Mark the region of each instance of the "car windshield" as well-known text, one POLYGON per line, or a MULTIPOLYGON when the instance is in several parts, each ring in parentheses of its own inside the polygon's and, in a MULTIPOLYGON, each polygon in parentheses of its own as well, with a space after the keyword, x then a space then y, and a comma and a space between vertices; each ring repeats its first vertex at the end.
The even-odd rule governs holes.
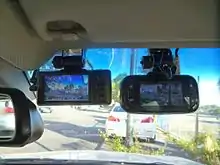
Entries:
MULTIPOLYGON (((93 49, 87 49, 85 53, 87 61, 86 64, 86 69, 107 69, 111 70, 112 78, 112 102, 109 106, 103 105, 89 106, 85 105, 79 106, 73 106, 67 105, 63 106, 39 107, 45 124, 45 130, 43 136, 36 142, 25 147, 16 149, 6 148, 1 152, 10 153, 16 152, 25 153, 38 152, 43 151, 66 150, 109 150, 126 152, 127 150, 120 146, 116 147, 117 142, 104 140, 113 135, 124 137, 128 135, 126 131, 126 116, 119 115, 109 117, 111 111, 119 101, 119 85, 121 80, 126 76, 132 74, 145 74, 150 70, 143 70, 140 62, 143 55, 148 55, 148 48, 95 48, 93 49), (134 58, 133 62, 131 62, 132 57, 134 58), (130 65, 134 66, 133 70, 130 65)), ((197 159, 203 159, 203 155, 216 147, 218 138, 220 137, 220 81, 220 49, 214 48, 181 48, 179 51, 179 58, 177 61, 178 68, 181 75, 191 75, 196 79, 199 85, 200 107, 196 113, 176 115, 153 115, 153 118, 142 118, 132 121, 133 132, 129 134, 142 140, 139 144, 141 148, 134 151, 152 155, 167 155, 178 156, 194 160, 197 159), (197 146, 204 149, 200 153, 197 146), (195 145, 195 139, 196 137, 198 145, 195 145), (196 149, 196 153, 192 153, 196 149), (188 144, 192 144, 190 147, 188 144)), ((40 70, 46 70, 50 71, 55 70, 52 64, 52 59, 41 66, 40 70)), ((123 112, 123 108, 117 107, 113 111, 119 112, 123 112)), ((28 71, 29 78, 34 71, 28 71)), ((61 55, 59 51, 53 55, 61 55)), ((172 48, 173 55, 176 49, 172 48)))

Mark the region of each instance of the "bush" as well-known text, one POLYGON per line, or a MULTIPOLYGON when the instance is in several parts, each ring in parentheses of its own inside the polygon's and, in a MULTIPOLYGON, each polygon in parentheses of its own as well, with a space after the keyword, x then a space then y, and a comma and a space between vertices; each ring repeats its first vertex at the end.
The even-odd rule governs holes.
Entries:
POLYGON ((107 145, 108 146, 109 146, 111 150, 118 152, 136 153, 152 155, 163 155, 164 153, 164 148, 161 148, 157 149, 149 147, 147 148, 142 145, 141 144, 136 137, 134 140, 134 142, 132 146, 130 147, 126 146, 125 140, 123 138, 116 136, 108 137, 106 133, 100 131, 99 133, 100 135, 104 140, 107 145))
POLYGON ((220 165, 220 140, 215 138, 212 134, 204 133, 199 134, 196 138, 194 138, 191 140, 177 139, 170 136, 169 133, 166 133, 166 135, 169 141, 173 142, 173 143, 182 148, 187 152, 196 160, 202 163, 204 163, 208 165, 220 165))

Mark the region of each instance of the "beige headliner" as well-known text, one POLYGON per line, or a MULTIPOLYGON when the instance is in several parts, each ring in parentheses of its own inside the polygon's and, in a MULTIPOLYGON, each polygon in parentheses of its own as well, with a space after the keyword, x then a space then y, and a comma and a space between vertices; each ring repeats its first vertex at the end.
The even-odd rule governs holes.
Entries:
POLYGON ((0 56, 20 68, 25 69, 33 69, 38 67, 46 60, 51 57, 53 51, 57 48, 97 47, 218 47, 219 42, 218 9, 218 0, 137 0, 133 1, 123 0, 35 0, 20 0, 20 3, 26 14, 30 22, 37 34, 29 32, 19 20, 16 14, 5 0, 0 0, 0 56), (81 24, 88 31, 88 36, 84 36, 82 40, 76 41, 54 41, 52 37, 46 32, 46 23, 52 20, 73 20, 81 24))

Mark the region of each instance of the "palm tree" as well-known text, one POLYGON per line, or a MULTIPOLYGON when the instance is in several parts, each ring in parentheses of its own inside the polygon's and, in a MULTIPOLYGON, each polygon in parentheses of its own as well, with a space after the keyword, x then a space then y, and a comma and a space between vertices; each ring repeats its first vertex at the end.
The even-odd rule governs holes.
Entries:
POLYGON ((179 56, 176 56, 174 59, 174 63, 176 67, 176 73, 175 74, 179 75, 180 73, 180 67, 179 56))
POLYGON ((119 101, 120 87, 120 82, 128 75, 125 73, 121 73, 123 74, 120 74, 113 79, 112 84, 112 97, 114 101, 118 102, 119 101))
POLYGON ((178 47, 175 51, 174 65, 178 68, 176 68, 176 73, 174 74, 180 75, 180 62, 178 53, 179 49, 178 47))

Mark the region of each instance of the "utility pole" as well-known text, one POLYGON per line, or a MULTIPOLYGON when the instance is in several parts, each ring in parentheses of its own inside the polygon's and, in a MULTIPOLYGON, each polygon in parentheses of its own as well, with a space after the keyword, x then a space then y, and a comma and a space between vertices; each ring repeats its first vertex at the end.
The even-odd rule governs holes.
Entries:
MULTIPOLYGON (((199 114, 197 109, 195 116, 195 138, 199 137, 198 136, 199 130, 199 114)), ((199 87, 200 79, 199 75, 197 78, 198 83, 198 87, 199 87)))
MULTIPOLYGON (((131 114, 129 113, 127 113, 126 129, 126 145, 129 147, 133 145, 133 123, 132 119, 133 121, 131 114)), ((130 75, 133 75, 134 73, 135 65, 136 51, 135 49, 131 49, 130 67, 130 75)))

